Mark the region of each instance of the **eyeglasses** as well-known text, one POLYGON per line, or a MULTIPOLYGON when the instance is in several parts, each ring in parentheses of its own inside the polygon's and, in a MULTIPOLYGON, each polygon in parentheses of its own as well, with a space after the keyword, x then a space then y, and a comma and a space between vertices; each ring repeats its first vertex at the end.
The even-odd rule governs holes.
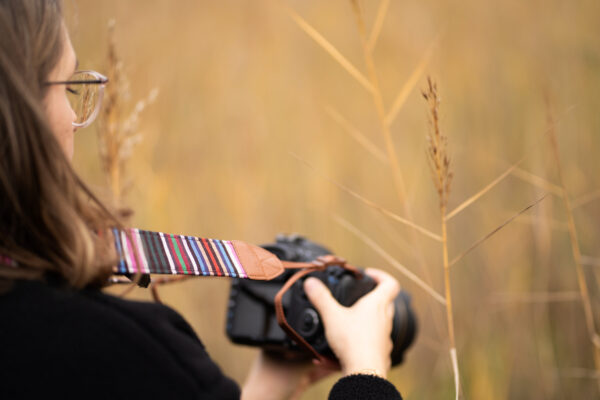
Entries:
POLYGON ((69 81, 58 81, 46 82, 47 85, 52 85, 65 84, 70 104, 76 115, 76 119, 72 125, 76 127, 85 127, 89 125, 94 121, 98 114, 101 106, 105 86, 108 80, 105 76, 95 71, 86 70, 75 72, 69 81))

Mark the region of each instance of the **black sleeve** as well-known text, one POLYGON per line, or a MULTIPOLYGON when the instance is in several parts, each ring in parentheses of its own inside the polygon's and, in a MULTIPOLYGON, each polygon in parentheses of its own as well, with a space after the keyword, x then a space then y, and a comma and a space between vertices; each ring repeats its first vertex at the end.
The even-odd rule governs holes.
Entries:
POLYGON ((337 381, 331 390, 329 396, 329 400, 351 400, 355 399, 368 400, 372 399, 377 400, 402 400, 402 397, 392 383, 382 378, 372 375, 367 375, 357 374, 344 377, 337 381))

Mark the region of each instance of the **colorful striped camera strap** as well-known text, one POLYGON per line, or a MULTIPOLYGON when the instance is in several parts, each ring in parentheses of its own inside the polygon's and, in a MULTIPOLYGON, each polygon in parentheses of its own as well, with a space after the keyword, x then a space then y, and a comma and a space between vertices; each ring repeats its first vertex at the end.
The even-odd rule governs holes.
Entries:
POLYGON ((246 278, 247 274, 242 265, 231 241, 210 239, 190 236, 169 234, 136 229, 123 230, 112 229, 119 261, 116 267, 116 274, 131 274, 140 273, 186 275, 211 276, 222 276, 246 278))
POLYGON ((116 275, 157 274, 223 277, 244 278, 258 280, 270 280, 280 275, 287 268, 299 269, 320 267, 319 261, 308 263, 301 263, 281 261, 275 255, 260 247, 236 240, 221 240, 135 229, 119 230, 115 228, 111 230, 114 237, 118 260, 115 270, 116 275))

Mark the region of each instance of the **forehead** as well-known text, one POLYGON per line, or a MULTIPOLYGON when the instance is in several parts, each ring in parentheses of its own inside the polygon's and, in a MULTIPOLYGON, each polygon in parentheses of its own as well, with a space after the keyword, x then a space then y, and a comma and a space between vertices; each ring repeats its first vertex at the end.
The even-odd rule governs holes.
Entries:
POLYGON ((65 33, 65 40, 63 53, 66 53, 66 57, 68 61, 68 66, 73 70, 75 69, 77 61, 76 54, 71 42, 70 38, 68 34, 69 33, 65 33))
POLYGON ((77 61, 75 51, 72 45, 70 38, 66 29, 64 29, 62 52, 58 65, 59 73, 67 78, 75 71, 77 61))

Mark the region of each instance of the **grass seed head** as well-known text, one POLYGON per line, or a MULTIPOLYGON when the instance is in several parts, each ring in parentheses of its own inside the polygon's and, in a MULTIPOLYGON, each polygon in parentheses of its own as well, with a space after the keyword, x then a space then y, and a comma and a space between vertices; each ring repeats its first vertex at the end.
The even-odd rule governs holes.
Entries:
POLYGON ((427 152, 430 168, 434 182, 440 201, 440 207, 445 209, 450 192, 453 175, 450 166, 450 159, 447 152, 447 137, 441 133, 439 122, 439 109, 440 101, 436 84, 429 76, 427 81, 428 85, 426 90, 421 93, 429 105, 429 133, 427 137, 428 145, 427 152))
POLYGON ((130 104, 131 94, 129 82, 123 71, 123 64, 117 53, 115 33, 115 20, 110 20, 108 28, 107 75, 110 83, 106 86, 102 110, 98 119, 98 131, 99 151, 102 167, 108 178, 114 201, 118 206, 122 203, 127 187, 125 176, 125 167, 133 152, 134 147, 142 141, 142 136, 138 131, 140 115, 148 105, 154 102, 158 94, 158 89, 152 89, 147 97, 137 102, 131 113, 127 115, 122 113, 124 107, 130 104))

